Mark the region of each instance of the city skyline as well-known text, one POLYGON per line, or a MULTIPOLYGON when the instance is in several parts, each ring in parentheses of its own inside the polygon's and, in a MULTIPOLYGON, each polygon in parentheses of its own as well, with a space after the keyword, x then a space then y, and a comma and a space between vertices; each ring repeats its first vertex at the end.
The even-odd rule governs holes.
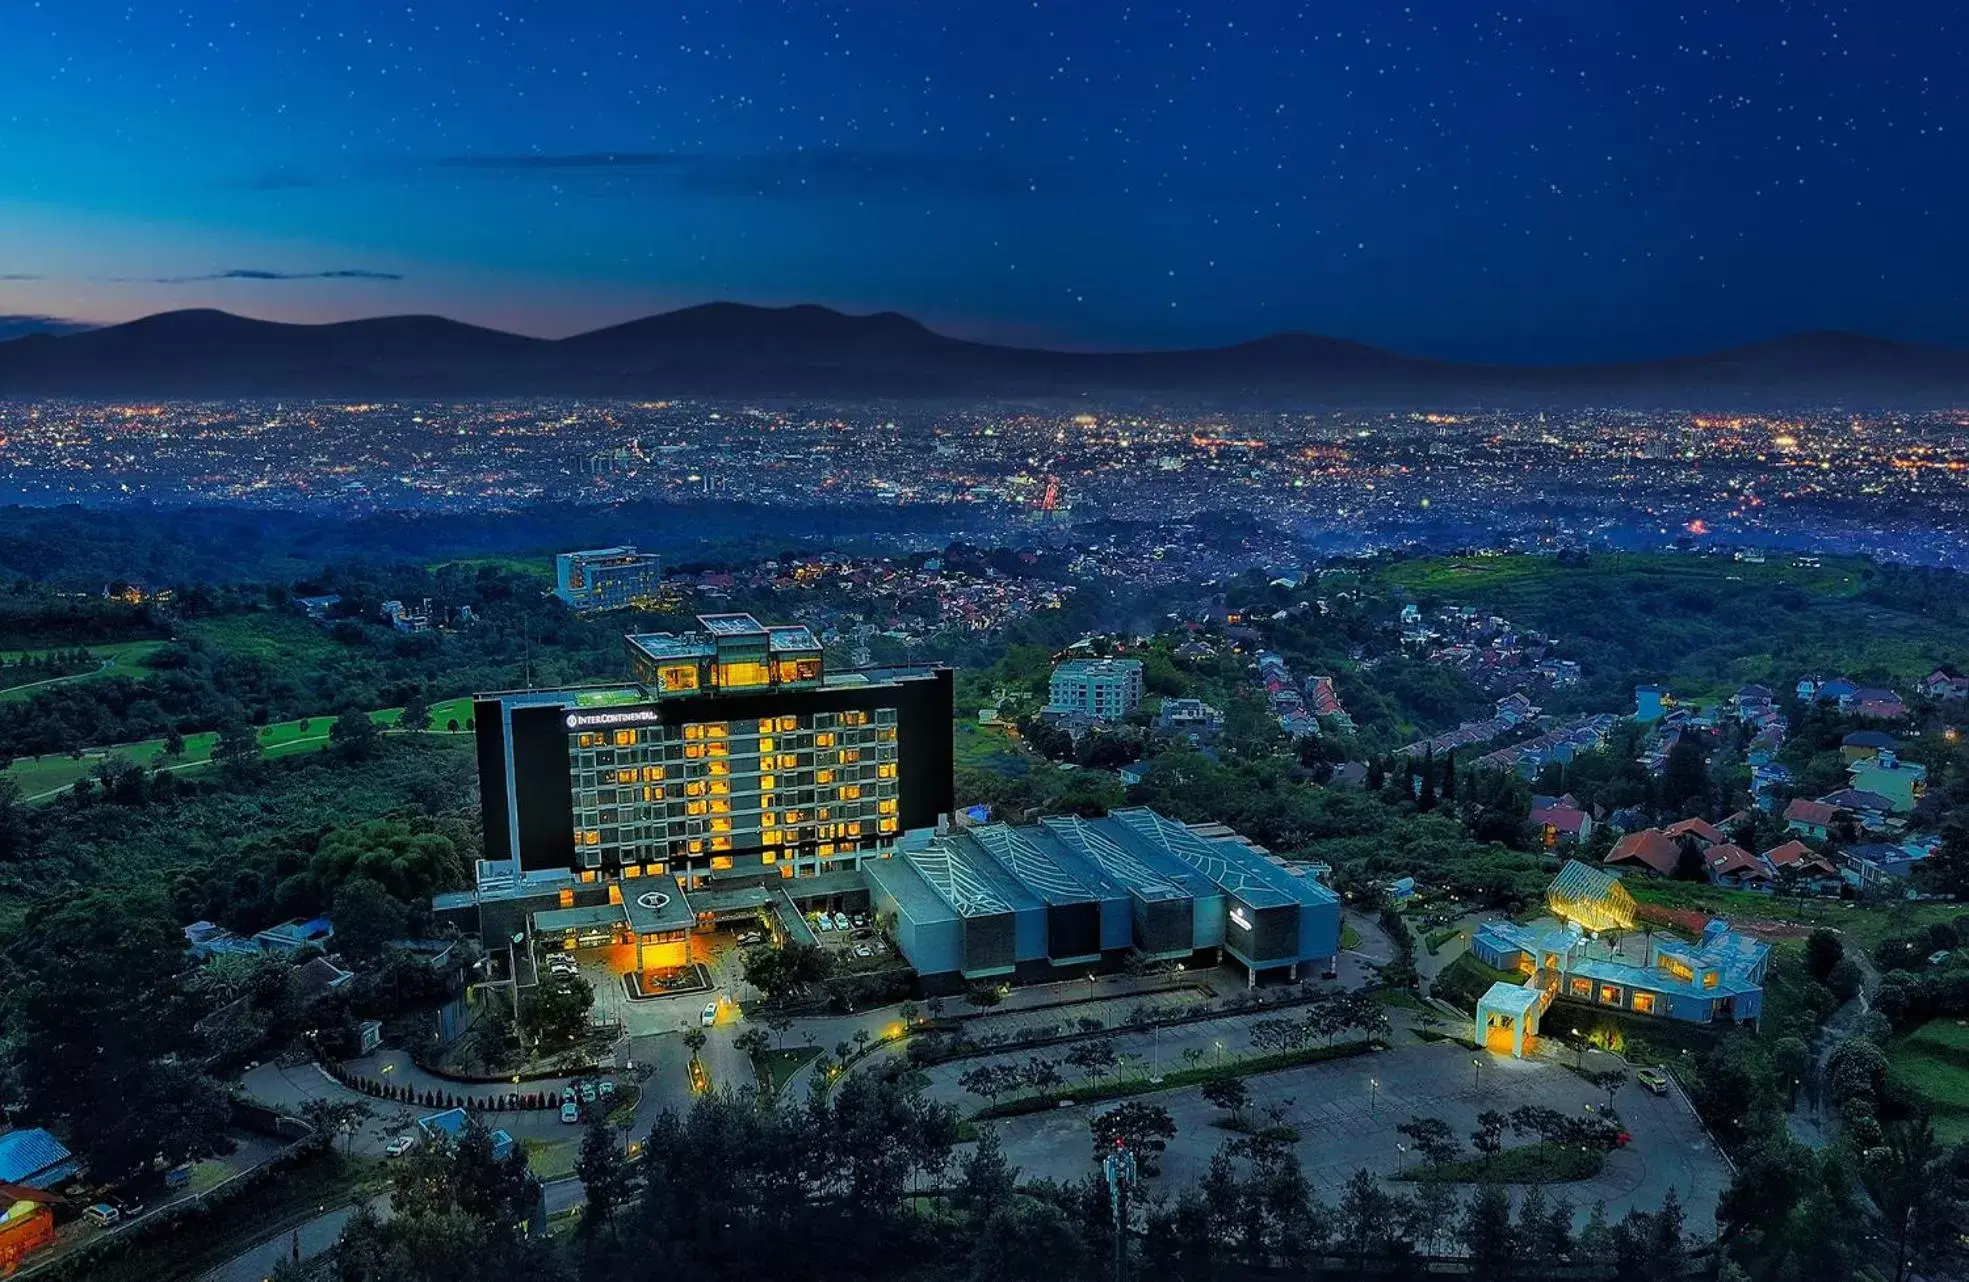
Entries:
POLYGON ((462 4, 281 13, 207 0, 170 14, 81 5, 27 12, 0 58, 0 112, 17 125, 0 146, 18 180, 0 208, 0 335, 54 320, 102 323, 192 305, 299 322, 426 311, 531 334, 561 335, 713 298, 901 311, 957 336, 1068 348, 1204 346, 1301 329, 1427 356, 1540 363, 1659 357, 1826 327, 1963 347, 1962 255, 1943 217, 1967 182, 1949 151, 1969 112, 1949 68, 1952 12, 1934 3, 1847 14, 1812 6, 1754 19, 1689 10, 1587 15, 1539 5, 1472 18, 1440 3, 1324 10, 1272 3, 1222 17, 1101 5, 902 13, 749 5, 627 16, 521 4, 489 16, 462 4))

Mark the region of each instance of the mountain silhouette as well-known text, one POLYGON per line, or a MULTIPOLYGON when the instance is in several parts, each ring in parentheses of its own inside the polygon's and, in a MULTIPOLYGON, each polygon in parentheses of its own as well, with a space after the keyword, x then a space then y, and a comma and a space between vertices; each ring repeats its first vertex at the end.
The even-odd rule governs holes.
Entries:
POLYGON ((394 316, 318 325, 265 322, 214 310, 175 311, 73 334, 36 333, 0 343, 0 396, 81 398, 637 396, 883 399, 1038 399, 1094 397, 1232 407, 1609 406, 1715 408, 1818 404, 1918 408, 1969 404, 1969 353, 1838 332, 1805 333, 1689 357, 1644 362, 1546 367, 1465 364, 1415 357, 1315 334, 1283 333, 1222 347, 1160 351, 1069 352, 981 343, 945 336, 895 312, 852 316, 813 304, 771 309, 722 301, 668 312, 558 340, 533 339, 432 316, 394 316))

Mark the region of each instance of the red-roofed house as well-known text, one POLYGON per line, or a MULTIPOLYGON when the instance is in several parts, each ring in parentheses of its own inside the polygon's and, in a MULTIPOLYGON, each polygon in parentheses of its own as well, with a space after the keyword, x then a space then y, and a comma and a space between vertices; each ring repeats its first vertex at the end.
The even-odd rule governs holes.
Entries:
POLYGON ((1767 886, 1774 880, 1772 874, 1758 858, 1738 845, 1728 842, 1711 846, 1704 854, 1705 867, 1710 879, 1720 885, 1744 887, 1752 885, 1767 886))
POLYGON ((1549 807, 1531 809, 1528 817, 1530 824, 1540 835, 1540 839, 1547 848, 1555 848, 1563 842, 1582 842, 1590 838, 1593 830, 1593 820, 1589 814, 1575 806, 1560 804, 1549 807))
POLYGON ((1672 876, 1680 862, 1681 852, 1679 845, 1661 830, 1651 828, 1625 834, 1603 861, 1608 865, 1640 866, 1664 876, 1672 876))
POLYGON ((1793 839, 1764 852, 1762 858, 1776 873, 1804 877, 1830 877, 1836 875, 1836 869, 1827 859, 1799 840, 1793 839))
POLYGON ((1804 836, 1822 840, 1829 839, 1831 825, 1840 813, 1835 807, 1805 798, 1794 798, 1785 808, 1783 815, 1787 828, 1804 836))
POLYGON ((1724 843, 1727 839, 1724 833, 1713 825, 1699 818, 1690 818, 1676 822, 1663 829, 1663 835, 1676 842, 1685 835, 1693 836, 1704 849, 1724 843))

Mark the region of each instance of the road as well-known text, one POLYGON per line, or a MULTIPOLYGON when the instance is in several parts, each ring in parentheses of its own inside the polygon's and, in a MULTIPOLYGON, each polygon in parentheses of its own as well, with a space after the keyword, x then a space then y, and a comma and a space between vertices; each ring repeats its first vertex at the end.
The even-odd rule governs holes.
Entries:
POLYGON ((1879 983, 1879 974, 1864 949, 1849 946, 1845 955, 1855 959, 1862 973, 1862 986, 1858 993, 1834 1012, 1821 1026, 1814 1040, 1810 1079, 1802 1084, 1792 1112, 1787 1115, 1787 1129, 1793 1139, 1814 1149, 1823 1149, 1835 1141, 1836 1137, 1826 1103, 1829 1099, 1828 1070, 1832 1055, 1870 1010, 1872 997, 1879 983))

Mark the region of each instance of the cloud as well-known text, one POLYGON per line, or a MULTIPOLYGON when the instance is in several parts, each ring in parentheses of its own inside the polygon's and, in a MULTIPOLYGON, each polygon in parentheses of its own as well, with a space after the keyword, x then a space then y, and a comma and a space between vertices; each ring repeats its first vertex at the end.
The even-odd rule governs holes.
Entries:
POLYGON ((234 280, 255 281, 334 280, 387 281, 400 281, 406 278, 399 273, 359 269, 343 269, 307 272, 286 272, 261 269, 241 269, 237 268, 202 274, 164 277, 138 278, 119 278, 144 283, 179 284, 234 280))
POLYGON ((0 342, 34 334, 64 334, 92 328, 89 324, 56 317, 34 314, 0 314, 0 342))
POLYGON ((1024 195, 1039 191, 1058 193, 1073 184, 1069 176, 1027 164, 1017 166, 992 155, 830 148, 742 154, 676 152, 468 153, 441 156, 424 163, 433 168, 566 178, 582 173, 625 178, 638 171, 675 182, 686 189, 715 194, 773 193, 826 197, 854 197, 901 192, 924 194, 943 193, 967 197, 1024 195))
POLYGON ((21 273, 0 273, 0 281, 21 282, 43 280, 41 276, 33 274, 21 273))

